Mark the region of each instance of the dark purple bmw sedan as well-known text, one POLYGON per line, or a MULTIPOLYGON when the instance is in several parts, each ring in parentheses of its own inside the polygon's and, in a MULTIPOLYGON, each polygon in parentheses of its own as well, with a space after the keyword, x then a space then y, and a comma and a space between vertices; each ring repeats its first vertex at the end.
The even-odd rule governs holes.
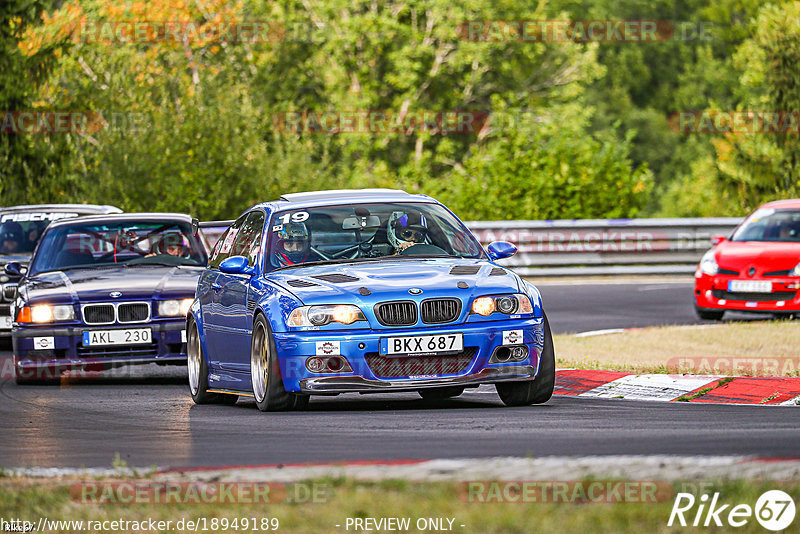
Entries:
MULTIPOLYGON (((14 323, 12 332, 15 375, 18 383, 56 381, 63 371, 77 369, 102 370, 122 365, 156 362, 184 364, 186 360, 185 317, 194 298, 198 277, 207 263, 207 252, 199 235, 197 221, 184 214, 121 214, 83 217, 55 222, 48 227, 19 285, 17 298, 13 306, 14 323)), ((14 271, 15 265, 10 263, 5 270, 14 271)))

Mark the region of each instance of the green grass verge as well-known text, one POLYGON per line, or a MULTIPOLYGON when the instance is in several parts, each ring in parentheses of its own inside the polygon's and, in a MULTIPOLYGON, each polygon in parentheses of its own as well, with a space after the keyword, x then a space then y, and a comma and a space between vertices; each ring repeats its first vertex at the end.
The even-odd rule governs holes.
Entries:
MULTIPOLYGON (((24 519, 36 523, 40 517, 62 520, 119 520, 142 521, 148 519, 177 521, 182 518, 210 518, 275 517, 280 521, 279 532, 300 533, 343 533, 347 517, 409 517, 413 524, 419 518, 452 518, 454 532, 475 533, 495 533, 636 532, 658 533, 675 531, 666 527, 676 491, 686 491, 697 494, 720 492, 720 503, 747 504, 754 506, 759 495, 770 489, 782 489, 800 503, 800 481, 781 482, 757 481, 674 482, 664 501, 655 504, 637 503, 594 504, 486 503, 468 502, 463 486, 450 482, 422 483, 394 480, 373 483, 339 479, 321 479, 313 482, 326 486, 329 497, 325 502, 297 504, 136 504, 85 504, 73 501, 69 491, 70 482, 34 479, 0 478, 0 517, 24 519)), ((765 532, 752 517, 748 525, 735 532, 765 532)), ((217 528, 221 532, 236 532, 231 528, 226 530, 217 528)), ((418 532, 415 526, 406 532, 418 532)), ((113 532, 128 532, 124 530, 109 530, 113 532)))

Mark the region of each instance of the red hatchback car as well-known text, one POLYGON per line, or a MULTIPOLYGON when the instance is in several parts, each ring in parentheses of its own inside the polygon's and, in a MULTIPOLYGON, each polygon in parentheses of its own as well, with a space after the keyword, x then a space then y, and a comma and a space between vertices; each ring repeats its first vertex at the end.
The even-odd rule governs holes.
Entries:
POLYGON ((770 202, 757 209, 738 226, 729 238, 718 236, 711 239, 715 246, 704 255, 695 273, 695 288, 694 299, 696 312, 701 319, 720 320, 726 310, 761 312, 767 312, 782 315, 800 314, 800 218, 800 199, 770 202))

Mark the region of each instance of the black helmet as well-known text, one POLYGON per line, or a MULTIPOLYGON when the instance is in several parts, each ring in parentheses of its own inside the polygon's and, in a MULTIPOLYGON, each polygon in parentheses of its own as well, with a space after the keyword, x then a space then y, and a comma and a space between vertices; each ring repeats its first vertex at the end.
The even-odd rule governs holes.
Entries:
POLYGON ((178 231, 170 231, 162 235, 156 245, 154 250, 159 254, 168 254, 168 248, 172 246, 178 246, 182 247, 181 257, 185 254, 188 249, 184 235, 178 231))
POLYGON ((278 244, 278 251, 287 257, 291 262, 296 263, 304 261, 309 253, 311 245, 311 235, 309 230, 305 224, 301 222, 291 222, 286 224, 277 232, 278 244), (300 243, 299 250, 288 250, 285 245, 289 242, 294 243, 300 243))
POLYGON ((16 222, 11 221, 0 224, 0 247, 3 247, 6 241, 13 241, 17 243, 17 247, 21 247, 23 240, 23 228, 16 222))

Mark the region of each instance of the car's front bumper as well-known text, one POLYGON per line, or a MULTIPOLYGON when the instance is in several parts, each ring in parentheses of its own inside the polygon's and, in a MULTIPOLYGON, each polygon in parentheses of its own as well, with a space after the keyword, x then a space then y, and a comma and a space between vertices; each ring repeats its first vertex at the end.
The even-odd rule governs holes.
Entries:
POLYGON ((726 310, 748 312, 783 313, 791 313, 800 311, 800 279, 793 277, 763 277, 758 275, 750 277, 719 274, 714 276, 697 272, 695 278, 694 301, 697 308, 708 310, 726 310), (772 283, 772 293, 737 293, 728 291, 728 283, 734 280, 761 281, 768 281, 772 283))
POLYGON ((378 392, 393 392, 453 386, 476 386, 482 384, 509 381, 518 381, 534 379, 536 372, 536 367, 529 364, 524 365, 506 365, 502 367, 489 367, 467 375, 426 379, 406 379, 402 380, 370 379, 355 375, 345 376, 323 376, 301 380, 299 384, 301 392, 312 394, 357 392, 361 393, 378 392))
MULTIPOLYGON (((530 380, 536 376, 543 347, 543 321, 541 317, 500 321, 490 321, 420 328, 399 328, 377 331, 373 330, 297 331, 274 334, 284 387, 288 391, 312 394, 333 394, 351 392, 389 392, 451 386, 475 386, 489 383, 530 380), (454 357, 472 358, 455 373, 444 363, 437 367, 439 359, 436 355, 424 356, 380 356, 380 338, 448 334, 463 333, 464 352, 454 357), (306 359, 317 355, 318 343, 338 342, 340 355, 346 359, 353 371, 338 373, 313 373, 306 368, 306 359), (526 345, 529 354, 523 361, 500 363, 491 360, 498 346, 526 345), (412 363, 400 368, 414 368, 417 362, 421 371, 401 376, 387 376, 379 371, 403 361, 412 363), (504 343, 503 334, 511 330, 522 331, 522 341, 514 344, 504 343)), ((443 361, 450 356, 442 356, 443 361)))
POLYGON ((183 318, 154 321, 147 323, 130 323, 125 325, 89 326, 74 326, 54 327, 50 325, 15 327, 12 332, 15 363, 19 371, 38 369, 72 369, 95 365, 108 366, 143 363, 180 363, 186 361, 186 343, 185 324, 183 318), (117 345, 98 347, 83 347, 83 332, 94 330, 123 330, 132 328, 151 328, 151 343, 138 345, 117 345))

